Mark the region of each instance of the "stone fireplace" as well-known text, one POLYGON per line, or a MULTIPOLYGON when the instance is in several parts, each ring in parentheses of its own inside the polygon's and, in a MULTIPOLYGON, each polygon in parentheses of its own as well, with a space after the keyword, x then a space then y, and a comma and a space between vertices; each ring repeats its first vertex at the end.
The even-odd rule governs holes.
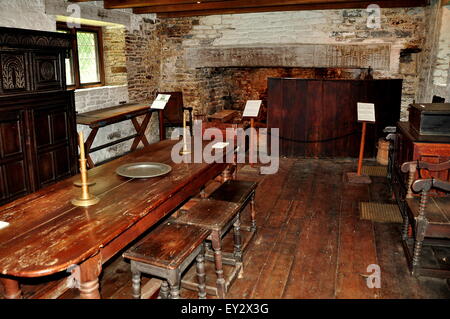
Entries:
POLYGON ((367 76, 368 69, 364 68, 311 68, 289 67, 231 67, 229 68, 208 68, 200 71, 203 75, 209 74, 210 80, 204 88, 209 99, 205 110, 205 115, 211 114, 222 109, 230 109, 242 112, 247 100, 262 100, 261 112, 259 121, 264 122, 266 118, 267 98, 267 80, 271 77, 283 77, 309 79, 356 79, 367 76))
POLYGON ((197 114, 208 115, 223 109, 233 109, 242 112, 247 100, 262 100, 262 109, 259 121, 264 122, 266 118, 267 102, 267 79, 271 77, 289 77, 307 79, 355 79, 366 78, 369 68, 375 68, 379 70, 388 70, 390 65, 390 45, 305 45, 270 47, 187 48, 185 52, 185 60, 188 67, 196 69, 196 77, 204 82, 198 89, 203 97, 203 103, 201 111, 197 110, 197 114))

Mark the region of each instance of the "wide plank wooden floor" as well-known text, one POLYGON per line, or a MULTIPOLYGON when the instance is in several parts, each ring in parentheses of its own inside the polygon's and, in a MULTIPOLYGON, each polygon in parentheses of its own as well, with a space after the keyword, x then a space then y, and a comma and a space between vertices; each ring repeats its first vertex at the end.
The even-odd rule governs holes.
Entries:
MULTIPOLYGON (((408 271, 400 240, 400 224, 375 223, 359 219, 359 201, 391 202, 386 177, 372 177, 373 184, 356 185, 343 182, 345 172, 355 171, 356 164, 355 160, 299 159, 282 158, 278 173, 273 175, 259 175, 244 168, 238 172, 238 179, 256 180, 260 182, 256 195, 256 201, 258 230, 244 257, 244 275, 232 284, 227 298, 281 298, 300 299, 380 298, 384 299, 401 298, 450 298, 450 289, 446 280, 425 277, 419 278, 412 277, 408 271), (381 288, 368 288, 366 281, 369 274, 367 267, 372 264, 379 265, 381 272, 381 288)), ((131 277, 128 264, 119 256, 105 267, 101 280, 102 297, 107 298, 131 298, 131 277)), ((60 298, 77 298, 78 292, 72 288, 60 298)), ((185 298, 196 298, 196 293, 182 289, 185 298)))

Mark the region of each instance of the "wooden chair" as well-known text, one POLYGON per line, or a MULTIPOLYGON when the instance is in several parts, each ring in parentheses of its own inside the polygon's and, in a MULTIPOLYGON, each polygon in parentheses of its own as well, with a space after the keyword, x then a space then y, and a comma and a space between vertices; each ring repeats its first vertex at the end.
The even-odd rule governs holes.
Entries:
POLYGON ((220 186, 213 192, 212 192, 208 198, 216 200, 231 202, 239 204, 242 211, 249 203, 251 210, 251 225, 249 230, 254 232, 257 228, 256 223, 255 196, 257 184, 256 182, 237 180, 232 179, 225 182, 220 186))
POLYGON ((186 124, 189 128, 191 136, 193 135, 192 122, 192 115, 193 107, 185 107, 183 101, 183 97, 182 92, 157 92, 157 94, 170 94, 171 96, 164 109, 160 114, 162 114, 162 119, 160 119, 161 128, 165 131, 161 133, 162 140, 166 138, 166 134, 165 130, 169 127, 183 127, 183 116, 185 111, 189 111, 189 119, 186 124))
POLYGON ((233 226, 234 232, 234 257, 241 268, 242 260, 240 226, 240 205, 229 202, 206 199, 195 200, 195 204, 188 210, 182 212, 174 221, 175 223, 199 227, 207 229, 211 232, 207 239, 211 241, 212 246, 214 253, 215 268, 217 277, 215 292, 219 298, 224 298, 232 279, 224 277, 222 254, 222 238, 233 226))
POLYGON ((130 259, 132 275, 132 284, 133 298, 140 299, 141 293, 141 273, 159 277, 164 279, 160 291, 160 298, 165 298, 178 299, 182 274, 195 258, 197 264, 198 292, 199 299, 206 299, 205 281, 206 282, 204 266, 204 248, 203 244, 206 238, 210 235, 210 231, 200 227, 178 224, 169 221, 159 226, 148 235, 123 254, 123 258, 130 259))
POLYGON ((440 180, 436 178, 420 179, 415 179, 415 171, 423 169, 435 172, 448 171, 450 168, 450 161, 438 164, 433 164, 418 161, 404 163, 401 168, 404 173, 409 172, 409 185, 405 200, 406 212, 403 217, 404 221, 402 238, 404 250, 411 273, 416 276, 422 275, 436 277, 450 278, 450 248, 450 182, 440 180), (434 261, 434 265, 426 263, 424 256, 424 246, 430 246, 434 255, 439 253, 438 260, 434 261), (446 192, 430 196, 429 191, 434 188, 446 192), (414 196, 414 192, 419 192, 421 196, 414 196))

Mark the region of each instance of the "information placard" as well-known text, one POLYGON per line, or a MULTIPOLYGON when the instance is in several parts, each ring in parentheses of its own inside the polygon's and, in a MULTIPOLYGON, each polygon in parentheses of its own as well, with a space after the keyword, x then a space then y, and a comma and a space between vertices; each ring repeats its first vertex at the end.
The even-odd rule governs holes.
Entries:
POLYGON ((248 100, 245 107, 243 114, 243 117, 257 117, 259 114, 260 108, 262 101, 260 100, 248 100))
POLYGON ((170 98, 171 95, 167 94, 158 94, 157 98, 154 100, 151 106, 151 109, 158 109, 163 110, 165 107, 170 98))
POLYGON ((363 122, 375 122, 375 105, 372 103, 363 103, 359 102, 357 103, 358 121, 363 122))

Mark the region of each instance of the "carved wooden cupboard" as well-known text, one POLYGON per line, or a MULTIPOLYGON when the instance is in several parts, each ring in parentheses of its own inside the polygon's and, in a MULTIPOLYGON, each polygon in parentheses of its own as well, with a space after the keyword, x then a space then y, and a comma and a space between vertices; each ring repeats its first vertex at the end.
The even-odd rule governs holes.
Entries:
POLYGON ((0 205, 37 190, 76 173, 77 168, 75 111, 73 91, 66 91, 65 60, 71 46, 70 35, 57 33, 8 28, 0 28, 0 205))

